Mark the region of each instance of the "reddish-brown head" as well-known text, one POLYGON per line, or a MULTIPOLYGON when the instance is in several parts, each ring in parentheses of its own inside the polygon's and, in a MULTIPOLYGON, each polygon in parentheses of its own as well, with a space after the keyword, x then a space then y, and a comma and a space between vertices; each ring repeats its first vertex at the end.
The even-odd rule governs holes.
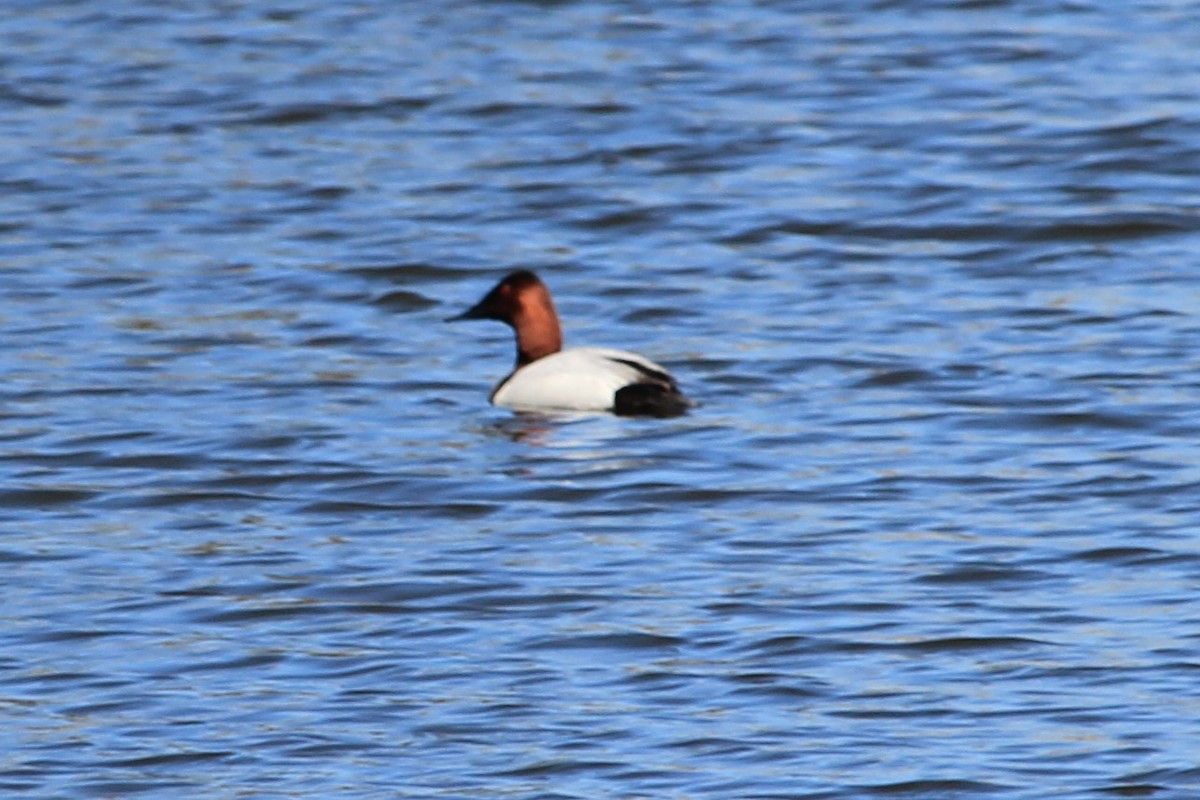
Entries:
POLYGON ((548 289, 532 271, 521 270, 512 273, 501 281, 474 306, 451 320, 490 319, 505 322, 515 330, 517 342, 517 365, 521 366, 561 350, 562 336, 558 317, 548 289))

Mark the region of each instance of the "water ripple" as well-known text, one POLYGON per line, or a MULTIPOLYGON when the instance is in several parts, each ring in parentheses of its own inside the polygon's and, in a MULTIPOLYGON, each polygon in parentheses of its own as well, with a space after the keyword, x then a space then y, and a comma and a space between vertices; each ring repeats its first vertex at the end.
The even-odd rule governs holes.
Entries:
POLYGON ((6 79, 0 89, 4 279, 1 283, 0 561, 7 566, 0 672, 7 735, 0 789, 27 797, 161 795, 330 797, 999 797, 1195 794, 1197 491, 1194 358, 1200 119, 1192 6, 977 3, 639 6, 625 2, 459 4, 418 12, 329 4, 109 7, 90 2, 14 10, 0 21, 6 79), (487 391, 512 365, 508 330, 441 324, 509 268, 537 268, 553 287, 569 343, 632 348, 667 364, 701 405, 672 421, 510 413, 487 405, 487 391))

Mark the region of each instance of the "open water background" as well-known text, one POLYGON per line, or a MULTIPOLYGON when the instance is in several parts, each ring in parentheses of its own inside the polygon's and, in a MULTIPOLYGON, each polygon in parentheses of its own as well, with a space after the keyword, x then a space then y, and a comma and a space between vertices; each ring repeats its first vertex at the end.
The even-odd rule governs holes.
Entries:
POLYGON ((6 2, 0 32, 0 785, 5 797, 554 798, 1196 798, 1200 791, 1200 10, 1198 2, 767 2, 83 2, 6 2), (518 416, 486 405, 488 388, 510 368, 512 341, 501 325, 441 325, 512 267, 537 268, 555 291, 570 342, 632 348, 670 366, 702 407, 678 420, 518 416))

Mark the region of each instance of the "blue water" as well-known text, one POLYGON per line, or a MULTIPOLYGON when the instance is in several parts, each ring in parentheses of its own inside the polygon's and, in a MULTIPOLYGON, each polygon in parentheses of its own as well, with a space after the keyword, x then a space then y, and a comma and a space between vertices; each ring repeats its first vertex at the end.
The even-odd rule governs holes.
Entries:
POLYGON ((0 792, 10 797, 401 798, 1194 798, 1200 795, 1200 319, 1200 3, 440 3, 100 3, 10 4, 0 28, 0 792), (670 367, 699 408, 676 420, 517 414, 487 405, 488 389, 511 367, 512 339, 502 325, 442 325, 513 268, 535 268, 553 289, 570 343, 632 348, 670 367))

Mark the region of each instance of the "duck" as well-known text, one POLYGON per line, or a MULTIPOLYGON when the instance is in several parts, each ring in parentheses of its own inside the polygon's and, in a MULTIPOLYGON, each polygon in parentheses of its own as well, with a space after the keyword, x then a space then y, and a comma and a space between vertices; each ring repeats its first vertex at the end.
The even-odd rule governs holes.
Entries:
POLYGON ((512 371, 497 384, 488 397, 492 405, 527 411, 563 411, 606 412, 621 416, 675 417, 685 413, 694 404, 680 392, 677 383, 666 368, 636 353, 603 347, 577 347, 564 350, 561 326, 548 286, 531 270, 517 270, 507 275, 474 306, 446 321, 489 320, 504 322, 514 330, 516 345, 516 362, 512 371))

